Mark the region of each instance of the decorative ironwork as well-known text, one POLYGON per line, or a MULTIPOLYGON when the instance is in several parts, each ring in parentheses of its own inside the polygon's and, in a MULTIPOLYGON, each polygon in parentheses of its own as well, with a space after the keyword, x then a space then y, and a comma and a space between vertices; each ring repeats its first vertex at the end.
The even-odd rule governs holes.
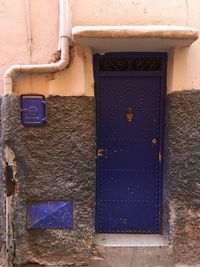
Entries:
POLYGON ((100 71, 161 71, 162 69, 162 59, 158 57, 148 57, 144 58, 101 58, 100 61, 100 71))

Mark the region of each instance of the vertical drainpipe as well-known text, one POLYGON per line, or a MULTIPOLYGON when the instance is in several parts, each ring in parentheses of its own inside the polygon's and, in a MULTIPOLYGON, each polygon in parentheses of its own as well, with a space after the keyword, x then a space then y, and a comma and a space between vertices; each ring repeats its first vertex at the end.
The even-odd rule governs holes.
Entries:
MULTIPOLYGON (((11 66, 4 74, 4 95, 13 95, 13 79, 17 73, 52 73, 61 71, 68 67, 69 63, 69 39, 71 35, 70 23, 70 19, 69 13, 70 9, 69 0, 59 0, 59 41, 58 46, 61 51, 61 58, 58 62, 54 63, 44 64, 19 64, 11 66)), ((6 197, 6 263, 7 267, 13 267, 14 253, 15 253, 13 235, 12 209, 13 205, 13 196, 8 196, 10 197, 6 197)), ((4 158, 6 163, 7 161, 9 165, 14 165, 13 159, 10 158, 9 147, 5 143, 3 144, 4 150, 4 158)), ((2 120, 2 132, 4 132, 4 126, 5 120, 2 120)), ((6 99, 2 105, 8 105, 6 99)), ((1 108, 4 110, 4 107, 1 108)))
POLYGON ((70 34, 69 19, 67 18, 70 18, 69 13, 70 8, 69 7, 69 0, 60 0, 59 3, 60 8, 59 23, 59 45, 61 52, 61 60, 55 63, 43 64, 20 64, 11 66, 4 74, 4 95, 8 95, 6 94, 12 95, 13 91, 13 79, 17 73, 52 73, 61 71, 65 69, 69 64, 69 42, 70 34))

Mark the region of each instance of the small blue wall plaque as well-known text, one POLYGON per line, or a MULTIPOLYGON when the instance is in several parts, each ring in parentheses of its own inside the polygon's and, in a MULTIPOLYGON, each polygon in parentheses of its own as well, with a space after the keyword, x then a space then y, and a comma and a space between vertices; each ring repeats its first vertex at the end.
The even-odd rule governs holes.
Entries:
POLYGON ((27 208, 27 228, 30 229, 47 229, 52 228, 63 229, 72 228, 73 226, 73 206, 72 202, 69 202, 59 201, 58 202, 54 202, 32 203, 28 203, 27 208))
POLYGON ((29 126, 33 127, 38 126, 43 126, 46 122, 46 104, 45 97, 42 95, 21 95, 20 101, 21 100, 20 106, 21 114, 21 121, 24 126, 29 126))

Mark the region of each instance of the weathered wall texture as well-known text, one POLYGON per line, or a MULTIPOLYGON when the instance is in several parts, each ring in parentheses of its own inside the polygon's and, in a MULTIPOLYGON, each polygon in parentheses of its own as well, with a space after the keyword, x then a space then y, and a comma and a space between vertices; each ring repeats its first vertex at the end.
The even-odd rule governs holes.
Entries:
POLYGON ((15 153, 17 168, 18 191, 13 200, 13 217, 14 237, 16 246, 14 263, 18 266, 29 263, 38 263, 42 266, 85 266, 92 251, 91 247, 94 229, 95 195, 95 113, 94 99, 87 97, 50 97, 47 99, 48 117, 48 123, 45 127, 39 128, 26 128, 21 125, 19 118, 19 101, 18 97, 4 98, 3 109, 5 116, 5 122, 3 132, 3 141, 9 145, 15 153), (72 230, 26 230, 26 206, 27 202, 36 201, 51 201, 58 200, 72 201, 74 205, 74 225, 72 230))
MULTIPOLYGON (((5 262, 5 201, 4 190, 3 173, 3 169, 2 154, 1 137, 0 139, 0 267, 3 267, 5 262)), ((0 115, 0 137, 1 135, 1 113, 0 115)), ((0 106, 1 104, 1 98, 0 100, 0 106)))
POLYGON ((17 82, 14 82, 13 91, 15 95, 31 93, 48 95, 73 96, 81 96, 85 95, 90 96, 94 94, 93 68, 92 64, 93 60, 92 50, 89 48, 83 48, 77 45, 72 46, 74 47, 70 47, 70 63, 67 69, 61 72, 51 74, 39 74, 41 75, 33 74, 29 75, 25 74, 17 76, 17 82))
POLYGON ((143 25, 149 25, 150 20, 152 24, 156 24, 160 25, 165 24, 185 25, 187 22, 187 7, 182 0, 175 0, 177 1, 170 0, 166 3, 164 0, 160 0, 156 3, 151 0, 126 0, 126 2, 122 0, 114 1, 116 0, 98 0, 94 1, 86 0, 88 1, 80 0, 71 1, 73 16, 73 25, 123 25, 141 25, 141 20, 143 25), (174 16, 174 9, 176 9, 177 16, 174 16), (93 13, 89 12, 93 9, 93 13))
MULTIPOLYGON (((161 247, 157 246, 159 247, 104 247, 104 252, 105 258, 100 260, 92 260, 91 263, 90 267, 159 267, 174 267, 173 258, 171 254, 171 249, 166 247, 161 247)), ((182 267, 184 266, 180 266, 178 267, 182 267)), ((187 267, 189 266, 185 266, 183 267, 187 267)))
POLYGON ((120 267, 130 266, 135 267, 137 263, 149 267, 155 266, 172 267, 173 262, 187 266, 193 266, 200 263, 199 253, 200 249, 200 216, 199 212, 200 184, 199 174, 200 156, 198 143, 200 130, 200 91, 196 90, 176 92, 169 95, 167 100, 166 127, 165 173, 166 199, 168 204, 169 218, 169 236, 172 247, 160 249, 132 249, 96 248, 92 245, 94 236, 95 188, 95 111, 94 98, 84 97, 47 97, 48 117, 48 124, 41 128, 26 128, 21 125, 19 117, 19 98, 10 96, 3 99, 4 124, 3 129, 3 142, 9 145, 16 154, 18 189, 13 200, 13 213, 15 248, 15 266, 29 266, 34 263, 39 265, 32 266, 86 266, 92 257, 91 267, 105 266, 116 267, 116 258, 120 263, 123 259, 123 255, 127 255, 126 260, 120 267), (53 200, 68 200, 74 202, 74 228, 70 230, 26 230, 26 203, 32 201, 51 201, 53 200), (143 258, 142 263, 139 258, 143 258))
POLYGON ((200 148, 199 144, 200 134, 200 90, 191 90, 189 91, 175 92, 169 95, 167 101, 166 131, 165 172, 165 182, 168 189, 168 198, 170 218, 169 223, 170 237, 172 241, 174 252, 175 262, 179 262, 187 264, 198 263, 200 264, 200 174, 200 148))
POLYGON ((58 27, 58 1, 56 0, 30 1, 31 36, 29 36, 28 23, 28 13, 26 10, 26 1, 20 1, 10 0, 6 1, 2 0, 0 2, 0 45, 1 49, 0 76, 0 87, 2 93, 3 87, 3 74, 5 70, 13 64, 32 63, 41 63, 47 62, 51 54, 57 49, 58 27))

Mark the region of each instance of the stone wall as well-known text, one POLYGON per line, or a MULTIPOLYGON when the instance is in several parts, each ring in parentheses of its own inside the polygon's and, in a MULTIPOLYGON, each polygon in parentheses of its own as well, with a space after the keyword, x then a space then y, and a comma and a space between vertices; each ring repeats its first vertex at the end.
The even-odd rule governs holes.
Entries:
POLYGON ((48 122, 46 126, 39 128, 27 127, 23 127, 20 122, 19 109, 19 97, 14 97, 10 96, 5 98, 3 104, 4 117, 3 138, 3 142, 11 147, 15 155, 17 171, 16 177, 17 183, 16 195, 13 199, 13 221, 15 245, 15 254, 14 265, 17 266, 44 266, 85 266, 92 252, 91 247, 93 237, 94 229, 95 195, 95 113, 94 98, 86 97, 51 97, 47 98, 47 114, 48 122), (26 207, 28 202, 41 201, 47 202, 55 200, 64 201, 72 201, 74 210, 73 215, 73 229, 26 230, 26 207))
POLYGON ((40 128, 24 127, 20 123, 19 105, 19 97, 10 96, 4 97, 2 106, 3 118, 2 140, 15 152, 16 170, 16 193, 13 199, 13 222, 15 249, 14 266, 18 267, 45 266, 63 267, 72 266, 88 266, 89 262, 91 267, 108 267, 124 266, 137 267, 141 264, 146 267, 160 266, 164 267, 181 266, 197 266, 200 262, 200 216, 199 212, 200 204, 200 148, 199 144, 200 136, 200 90, 190 90, 180 92, 175 92, 167 96, 164 180, 165 187, 164 194, 166 234, 170 241, 170 246, 164 248, 146 249, 112 248, 94 247, 93 242, 94 235, 95 191, 95 106, 94 97, 61 97, 57 96, 47 98, 47 113, 48 122, 46 126, 40 128), (73 229, 65 229, 27 230, 26 223, 26 207, 28 202, 61 200, 72 201, 74 205, 74 224, 73 229), (128 255, 125 259, 122 255, 128 255))
MULTIPOLYGON (((3 169, 2 154, 1 137, 0 139, 0 267, 4 267, 5 261, 5 203, 4 190, 3 173, 3 169)), ((0 137, 1 135, 1 116, 0 114, 0 137)), ((0 107, 1 105, 1 98, 0 100, 0 107)))
POLYGON ((185 264, 200 263, 200 90, 188 90, 187 91, 175 92, 171 94, 167 97, 166 128, 165 159, 165 185, 167 192, 166 196, 168 204, 169 216, 169 232, 171 241, 173 245, 174 255, 175 262, 180 262, 185 264))

